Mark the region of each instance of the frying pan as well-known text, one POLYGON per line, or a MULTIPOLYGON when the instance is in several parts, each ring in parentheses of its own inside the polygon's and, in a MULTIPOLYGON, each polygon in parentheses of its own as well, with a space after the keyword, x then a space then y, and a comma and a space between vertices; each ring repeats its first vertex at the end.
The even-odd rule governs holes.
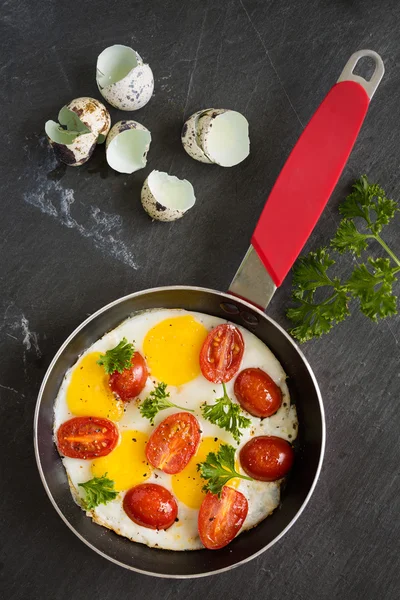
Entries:
POLYGON ((262 311, 294 262, 320 215, 338 179, 352 148, 372 97, 384 73, 383 61, 374 51, 364 50, 352 55, 339 78, 305 129, 287 161, 272 190, 252 238, 250 247, 232 282, 228 293, 197 287, 178 286, 157 288, 133 293, 117 300, 99 310, 79 326, 64 343, 52 361, 44 378, 38 397, 34 421, 34 441, 37 463, 42 482, 53 505, 63 520, 80 539, 102 556, 119 565, 144 574, 174 578, 200 577, 225 571, 250 560, 269 548, 287 532, 305 508, 315 487, 321 469, 325 444, 325 426, 323 405, 317 382, 307 361, 298 347, 284 330, 262 311), (135 313, 154 308, 178 308, 205 313, 227 319, 250 330, 269 347, 281 363, 287 375, 292 401, 296 403, 299 422, 299 434, 295 466, 283 492, 280 508, 255 528, 240 535, 229 546, 217 551, 202 550, 182 552, 152 549, 124 538, 92 522, 72 499, 65 471, 53 441, 53 405, 65 373, 85 350, 107 332, 135 313), (375 64, 374 73, 369 81, 353 73, 357 61, 364 56, 372 58, 375 64))

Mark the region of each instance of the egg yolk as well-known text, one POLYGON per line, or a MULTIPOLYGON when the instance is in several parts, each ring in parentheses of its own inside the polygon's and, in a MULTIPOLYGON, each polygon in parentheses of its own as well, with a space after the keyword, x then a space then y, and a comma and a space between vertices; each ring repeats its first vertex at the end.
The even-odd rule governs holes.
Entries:
POLYGON ((145 453, 146 444, 148 440, 148 436, 142 432, 134 430, 126 430, 121 433, 121 439, 119 444, 111 453, 106 456, 94 459, 92 463, 92 474, 96 477, 100 477, 107 473, 107 477, 114 481, 114 488, 118 491, 124 491, 148 479, 152 473, 152 467, 148 464, 145 453))
POLYGON ((97 364, 100 354, 98 351, 87 355, 81 360, 73 371, 70 383, 67 390, 67 405, 72 414, 79 416, 92 416, 106 418, 115 421, 120 420, 123 415, 123 403, 119 400, 117 400, 108 385, 109 377, 105 372, 103 367, 97 364))
MULTIPOLYGON (((201 442, 197 451, 188 464, 180 473, 172 476, 171 478, 173 490, 177 498, 190 508, 199 509, 206 494, 202 489, 206 482, 200 475, 197 469, 197 464, 205 461, 208 453, 218 451, 223 441, 212 437, 204 437, 201 442)), ((234 478, 229 481, 229 486, 237 488, 240 479, 234 478)), ((237 465, 235 467, 237 471, 237 465)))
POLYGON ((208 332, 206 328, 189 315, 165 319, 149 330, 144 340, 143 348, 148 366, 153 377, 170 385, 180 386, 194 379, 200 374, 199 357, 200 351, 208 332))

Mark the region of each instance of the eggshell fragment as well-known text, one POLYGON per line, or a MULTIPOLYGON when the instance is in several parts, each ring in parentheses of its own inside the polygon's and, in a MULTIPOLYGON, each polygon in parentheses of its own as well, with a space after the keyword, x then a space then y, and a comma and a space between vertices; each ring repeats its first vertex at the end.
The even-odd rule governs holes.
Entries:
POLYGON ((139 54, 131 48, 123 45, 114 45, 105 49, 99 56, 97 62, 97 66, 96 77, 98 88, 103 97, 113 106, 121 110, 130 111, 138 110, 148 103, 153 93, 154 87, 154 79, 152 71, 148 64, 144 64, 139 54))
MULTIPOLYGON (((198 122, 197 127, 197 137, 200 147, 203 147, 205 135, 206 135, 209 129, 210 125, 212 126, 212 119, 219 115, 224 113, 226 109, 209 109, 202 114, 198 122)), ((210 160, 211 163, 214 163, 214 161, 210 160)))
POLYGON ((95 148, 97 137, 86 125, 84 125, 76 114, 65 106, 60 111, 58 117, 59 123, 52 121, 45 122, 45 130, 51 145, 58 159, 66 164, 70 166, 78 166, 85 163, 89 159, 95 148))
POLYGON ((111 117, 106 107, 101 102, 96 99, 88 97, 82 97, 73 100, 67 105, 67 109, 71 110, 77 114, 81 122, 85 124, 94 134, 97 134, 99 144, 104 143, 111 126, 111 117))
POLYGON ((195 113, 186 121, 182 129, 181 138, 184 149, 194 159, 204 163, 211 164, 212 162, 205 154, 198 142, 198 126, 200 118, 208 113, 208 111, 213 111, 213 109, 206 109, 195 113))
POLYGON ((211 108, 196 113, 185 123, 182 133, 182 142, 185 150, 191 157, 199 161, 211 164, 216 164, 226 167, 230 167, 240 163, 250 154, 250 144, 248 132, 248 123, 245 117, 236 111, 225 109, 215 109, 211 108))
POLYGON ((231 167, 236 165, 243 161, 248 156, 250 151, 249 130, 248 122, 244 116, 238 112, 226 109, 219 109, 202 117, 199 123, 199 133, 200 143, 204 152, 210 159, 214 163, 224 167, 231 167))
POLYGON ((87 162, 93 153, 96 146, 97 140, 96 134, 90 133, 78 136, 71 144, 60 144, 50 139, 50 143, 58 160, 70 166, 79 166, 87 162))
POLYGON ((51 144, 58 159, 70 166, 78 166, 87 162, 95 149, 96 143, 102 143, 110 128, 111 122, 110 116, 104 105, 96 99, 84 97, 73 100, 59 111, 57 124, 55 121, 46 121, 45 130, 51 144))
POLYGON ((181 180, 164 172, 153 170, 144 183, 141 193, 141 199, 143 208, 151 218, 161 221, 168 222, 176 220, 180 218, 194 205, 196 200, 192 184, 186 180, 181 180))
POLYGON ((125 120, 116 123, 111 129, 107 137, 106 144, 106 158, 109 165, 118 172, 130 174, 146 166, 147 160, 147 155, 151 141, 151 135, 147 128, 140 124, 132 120, 125 120))

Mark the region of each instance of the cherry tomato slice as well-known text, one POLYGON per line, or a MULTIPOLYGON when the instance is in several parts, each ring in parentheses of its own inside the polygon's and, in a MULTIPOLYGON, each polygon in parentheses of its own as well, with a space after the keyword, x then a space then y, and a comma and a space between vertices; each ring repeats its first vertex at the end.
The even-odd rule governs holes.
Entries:
POLYGON ((206 548, 213 550, 219 549, 230 543, 238 533, 244 522, 248 511, 248 503, 246 498, 241 492, 224 485, 220 499, 209 491, 201 505, 198 517, 198 529, 201 541, 206 548))
POLYGON ((57 442, 60 453, 67 457, 82 459, 91 459, 108 455, 114 449, 118 442, 119 436, 118 429, 114 423, 108 419, 93 417, 75 417, 63 423, 59 428, 57 432, 57 442))
POLYGON ((247 368, 240 372, 234 383, 234 393, 240 404, 247 412, 254 416, 263 418, 271 416, 280 408, 282 401, 282 393, 279 387, 266 372, 258 368, 247 368))
POLYGON ((147 528, 160 530, 167 529, 174 523, 177 516, 178 508, 177 503, 173 495, 164 487, 160 485, 149 483, 144 483, 131 488, 126 494, 123 501, 123 508, 128 517, 137 524, 147 528))
POLYGON ((192 414, 185 412, 180 412, 169 416, 157 426, 150 437, 146 447, 146 456, 148 461, 155 467, 160 469, 169 474, 176 474, 183 470, 196 451, 200 441, 200 426, 198 421, 192 414))
POLYGON ((282 438, 274 436, 259 436, 252 439, 244 445, 239 454, 240 462, 243 469, 247 474, 257 480, 264 481, 275 481, 285 476, 292 467, 294 459, 294 452, 292 446, 282 438))
POLYGON ((226 383, 232 379, 239 369, 244 350, 244 341, 241 333, 238 328, 231 324, 223 324, 214 328, 208 335, 203 344, 200 354, 200 366, 203 376, 208 380, 214 383, 226 383))
POLYGON ((112 391, 119 396, 122 400, 126 402, 138 396, 145 386, 148 375, 147 365, 144 359, 140 353, 136 352, 132 355, 131 364, 132 366, 121 373, 117 371, 111 374, 109 381, 109 385, 112 391))

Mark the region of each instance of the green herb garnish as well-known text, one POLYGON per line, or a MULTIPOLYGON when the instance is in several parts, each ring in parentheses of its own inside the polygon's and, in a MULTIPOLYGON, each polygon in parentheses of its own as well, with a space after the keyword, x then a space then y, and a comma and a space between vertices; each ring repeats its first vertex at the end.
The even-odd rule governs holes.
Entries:
POLYGON ((166 392, 167 384, 163 382, 160 382, 144 401, 139 405, 139 409, 142 416, 150 420, 153 425, 154 422, 154 418, 159 411, 173 407, 189 412, 194 412, 193 410, 183 407, 177 405, 168 400, 170 393, 166 392))
POLYGON ((400 260, 380 236, 383 227, 391 221, 399 209, 398 204, 387 197, 383 189, 378 185, 369 183, 366 176, 362 176, 353 186, 353 191, 345 200, 339 209, 343 218, 331 243, 332 248, 339 253, 349 252, 358 257, 369 248, 370 243, 376 241, 385 251, 390 258, 380 258, 368 257, 366 262, 358 262, 347 280, 331 276, 329 270, 336 262, 328 253, 326 249, 320 249, 298 260, 293 269, 293 298, 296 304, 287 311, 287 316, 295 325, 291 332, 301 343, 329 332, 334 325, 344 320, 350 313, 349 306, 352 299, 358 300, 361 312, 373 321, 395 315, 397 311, 397 298, 393 292, 393 286, 397 280, 396 274, 400 272, 400 260))
POLYGON ((86 510, 91 510, 101 504, 106 504, 117 497, 119 492, 114 489, 114 481, 107 478, 107 473, 100 477, 95 477, 88 481, 88 482, 77 484, 85 490, 85 500, 83 501, 83 505, 86 510))
POLYGON ((209 491, 214 494, 221 495, 223 487, 228 483, 230 479, 237 477, 243 479, 252 481, 252 478, 238 473, 235 469, 235 447, 223 443, 217 453, 211 452, 207 455, 204 462, 197 464, 197 469, 200 473, 200 476, 207 481, 203 487, 203 491, 209 491))
POLYGON ((212 423, 231 433, 236 442, 239 443, 242 433, 241 429, 248 428, 251 424, 251 420, 243 415, 239 404, 232 402, 227 393, 225 383, 222 383, 224 395, 221 397, 216 399, 215 404, 211 405, 203 404, 201 407, 203 417, 212 423))
POLYGON ((103 366, 107 374, 111 374, 117 371, 121 373, 126 369, 131 368, 131 360, 134 353, 135 352, 133 343, 128 343, 127 339, 124 337, 116 347, 110 350, 106 351, 105 355, 100 356, 97 364, 103 366))

